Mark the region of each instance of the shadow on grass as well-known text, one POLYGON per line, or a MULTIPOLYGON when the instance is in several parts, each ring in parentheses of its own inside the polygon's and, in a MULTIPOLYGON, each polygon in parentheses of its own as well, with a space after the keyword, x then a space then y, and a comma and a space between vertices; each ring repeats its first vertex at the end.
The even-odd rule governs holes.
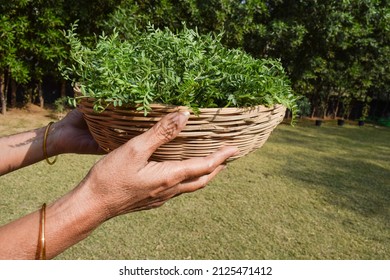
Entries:
POLYGON ((291 148, 290 153, 285 155, 288 159, 282 169, 286 176, 296 181, 301 181, 303 187, 320 188, 326 192, 325 201, 330 204, 354 211, 366 217, 378 217, 389 227, 390 225, 390 130, 367 128, 362 129, 351 127, 346 129, 337 127, 321 128, 298 128, 287 128, 287 133, 283 130, 283 136, 273 138, 272 143, 291 148))

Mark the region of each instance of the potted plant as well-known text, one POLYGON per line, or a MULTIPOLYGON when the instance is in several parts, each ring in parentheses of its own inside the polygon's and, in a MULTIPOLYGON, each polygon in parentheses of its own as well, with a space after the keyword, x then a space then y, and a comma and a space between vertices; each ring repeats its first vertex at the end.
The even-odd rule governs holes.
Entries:
POLYGON ((322 121, 324 120, 321 119, 316 119, 315 122, 316 127, 317 126, 321 126, 322 125, 322 121))
POLYGON ((344 118, 340 118, 342 119, 338 119, 337 122, 338 126, 342 126, 346 123, 345 122, 344 118))
POLYGON ((367 116, 368 118, 369 110, 370 108, 368 103, 367 103, 363 106, 362 113, 362 114, 358 121, 358 126, 364 126, 367 116))
MULTIPOLYGON (((94 48, 87 48, 79 41, 74 26, 66 33, 71 49, 72 65, 60 65, 64 77, 72 82, 75 87, 75 97, 72 101, 74 105, 80 105, 92 133, 102 147, 109 151, 151 126, 148 121, 155 122, 164 114, 184 107, 192 112, 189 123, 196 123, 193 127, 188 127, 172 143, 188 140, 189 135, 196 137, 203 137, 202 140, 190 139, 194 144, 192 152, 182 158, 203 155, 211 152, 220 145, 241 145, 241 156, 262 145, 274 127, 282 121, 286 108, 290 108, 295 118, 297 109, 295 96, 280 61, 272 59, 255 59, 242 51, 227 49, 221 43, 221 35, 200 35, 197 31, 184 27, 181 32, 174 33, 167 29, 161 30, 149 26, 147 32, 139 32, 130 40, 121 40, 116 32, 109 36, 100 35, 94 48), (115 143, 108 144, 107 137, 119 140, 115 143), (110 136, 97 134, 109 132, 118 133, 110 136), (206 152, 201 151, 201 143, 206 143, 206 152), (140 123, 134 122, 141 117, 146 118, 140 123), (249 129, 250 133, 245 137, 244 129, 249 129), (257 138, 257 143, 249 143, 257 138), (118 127, 111 126, 119 123, 118 127)), ((173 154, 176 147, 169 151, 166 146, 167 155, 173 154)))

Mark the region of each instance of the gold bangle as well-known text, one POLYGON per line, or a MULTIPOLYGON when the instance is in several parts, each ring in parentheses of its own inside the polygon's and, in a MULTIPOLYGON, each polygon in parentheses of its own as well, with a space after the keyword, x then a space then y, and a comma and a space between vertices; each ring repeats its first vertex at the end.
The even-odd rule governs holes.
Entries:
POLYGON ((54 122, 53 121, 49 123, 46 128, 43 141, 43 151, 46 162, 50 165, 52 165, 56 162, 57 158, 57 156, 55 157, 53 161, 50 161, 48 157, 47 150, 47 146, 46 148, 48 135, 49 134, 49 130, 51 126, 54 122))
POLYGON ((46 208, 46 204, 45 202, 42 206, 40 213, 40 219, 39 234, 37 250, 36 257, 37 260, 45 260, 46 258, 46 249, 45 230, 46 208))

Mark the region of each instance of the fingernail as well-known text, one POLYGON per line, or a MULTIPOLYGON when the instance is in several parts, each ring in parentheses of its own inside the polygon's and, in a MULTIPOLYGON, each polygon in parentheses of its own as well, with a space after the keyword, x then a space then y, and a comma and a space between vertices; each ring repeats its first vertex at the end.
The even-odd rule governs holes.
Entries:
POLYGON ((180 119, 184 120, 183 121, 187 122, 188 118, 189 120, 190 112, 186 111, 182 111, 184 112, 180 112, 181 116, 185 117, 180 119))
POLYGON ((177 112, 174 118, 178 125, 180 129, 180 130, 185 127, 189 118, 190 113, 188 111, 185 111, 181 112, 177 112))

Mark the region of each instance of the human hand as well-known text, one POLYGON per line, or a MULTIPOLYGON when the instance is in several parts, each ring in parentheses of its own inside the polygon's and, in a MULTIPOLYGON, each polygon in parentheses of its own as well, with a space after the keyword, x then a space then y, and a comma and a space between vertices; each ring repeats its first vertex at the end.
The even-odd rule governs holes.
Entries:
POLYGON ((77 110, 71 110, 63 119, 56 123, 52 125, 52 131, 50 131, 49 137, 53 137, 54 140, 49 142, 54 145, 52 154, 70 153, 83 154, 103 154, 104 152, 99 146, 94 139, 89 131, 86 123, 81 112, 77 110))
POLYGON ((225 147, 214 153, 204 158, 197 158, 181 161, 173 161, 159 162, 149 161, 150 156, 161 145, 168 142, 176 137, 186 124, 189 114, 177 112, 166 116, 153 127, 143 134, 132 139, 103 158, 92 168, 83 185, 89 189, 87 193, 93 194, 90 202, 99 205, 94 209, 104 209, 102 215, 107 219, 130 212, 148 209, 160 206, 170 199, 181 194, 195 191, 203 187, 223 169, 225 160, 237 153, 238 149, 234 147, 225 147))

